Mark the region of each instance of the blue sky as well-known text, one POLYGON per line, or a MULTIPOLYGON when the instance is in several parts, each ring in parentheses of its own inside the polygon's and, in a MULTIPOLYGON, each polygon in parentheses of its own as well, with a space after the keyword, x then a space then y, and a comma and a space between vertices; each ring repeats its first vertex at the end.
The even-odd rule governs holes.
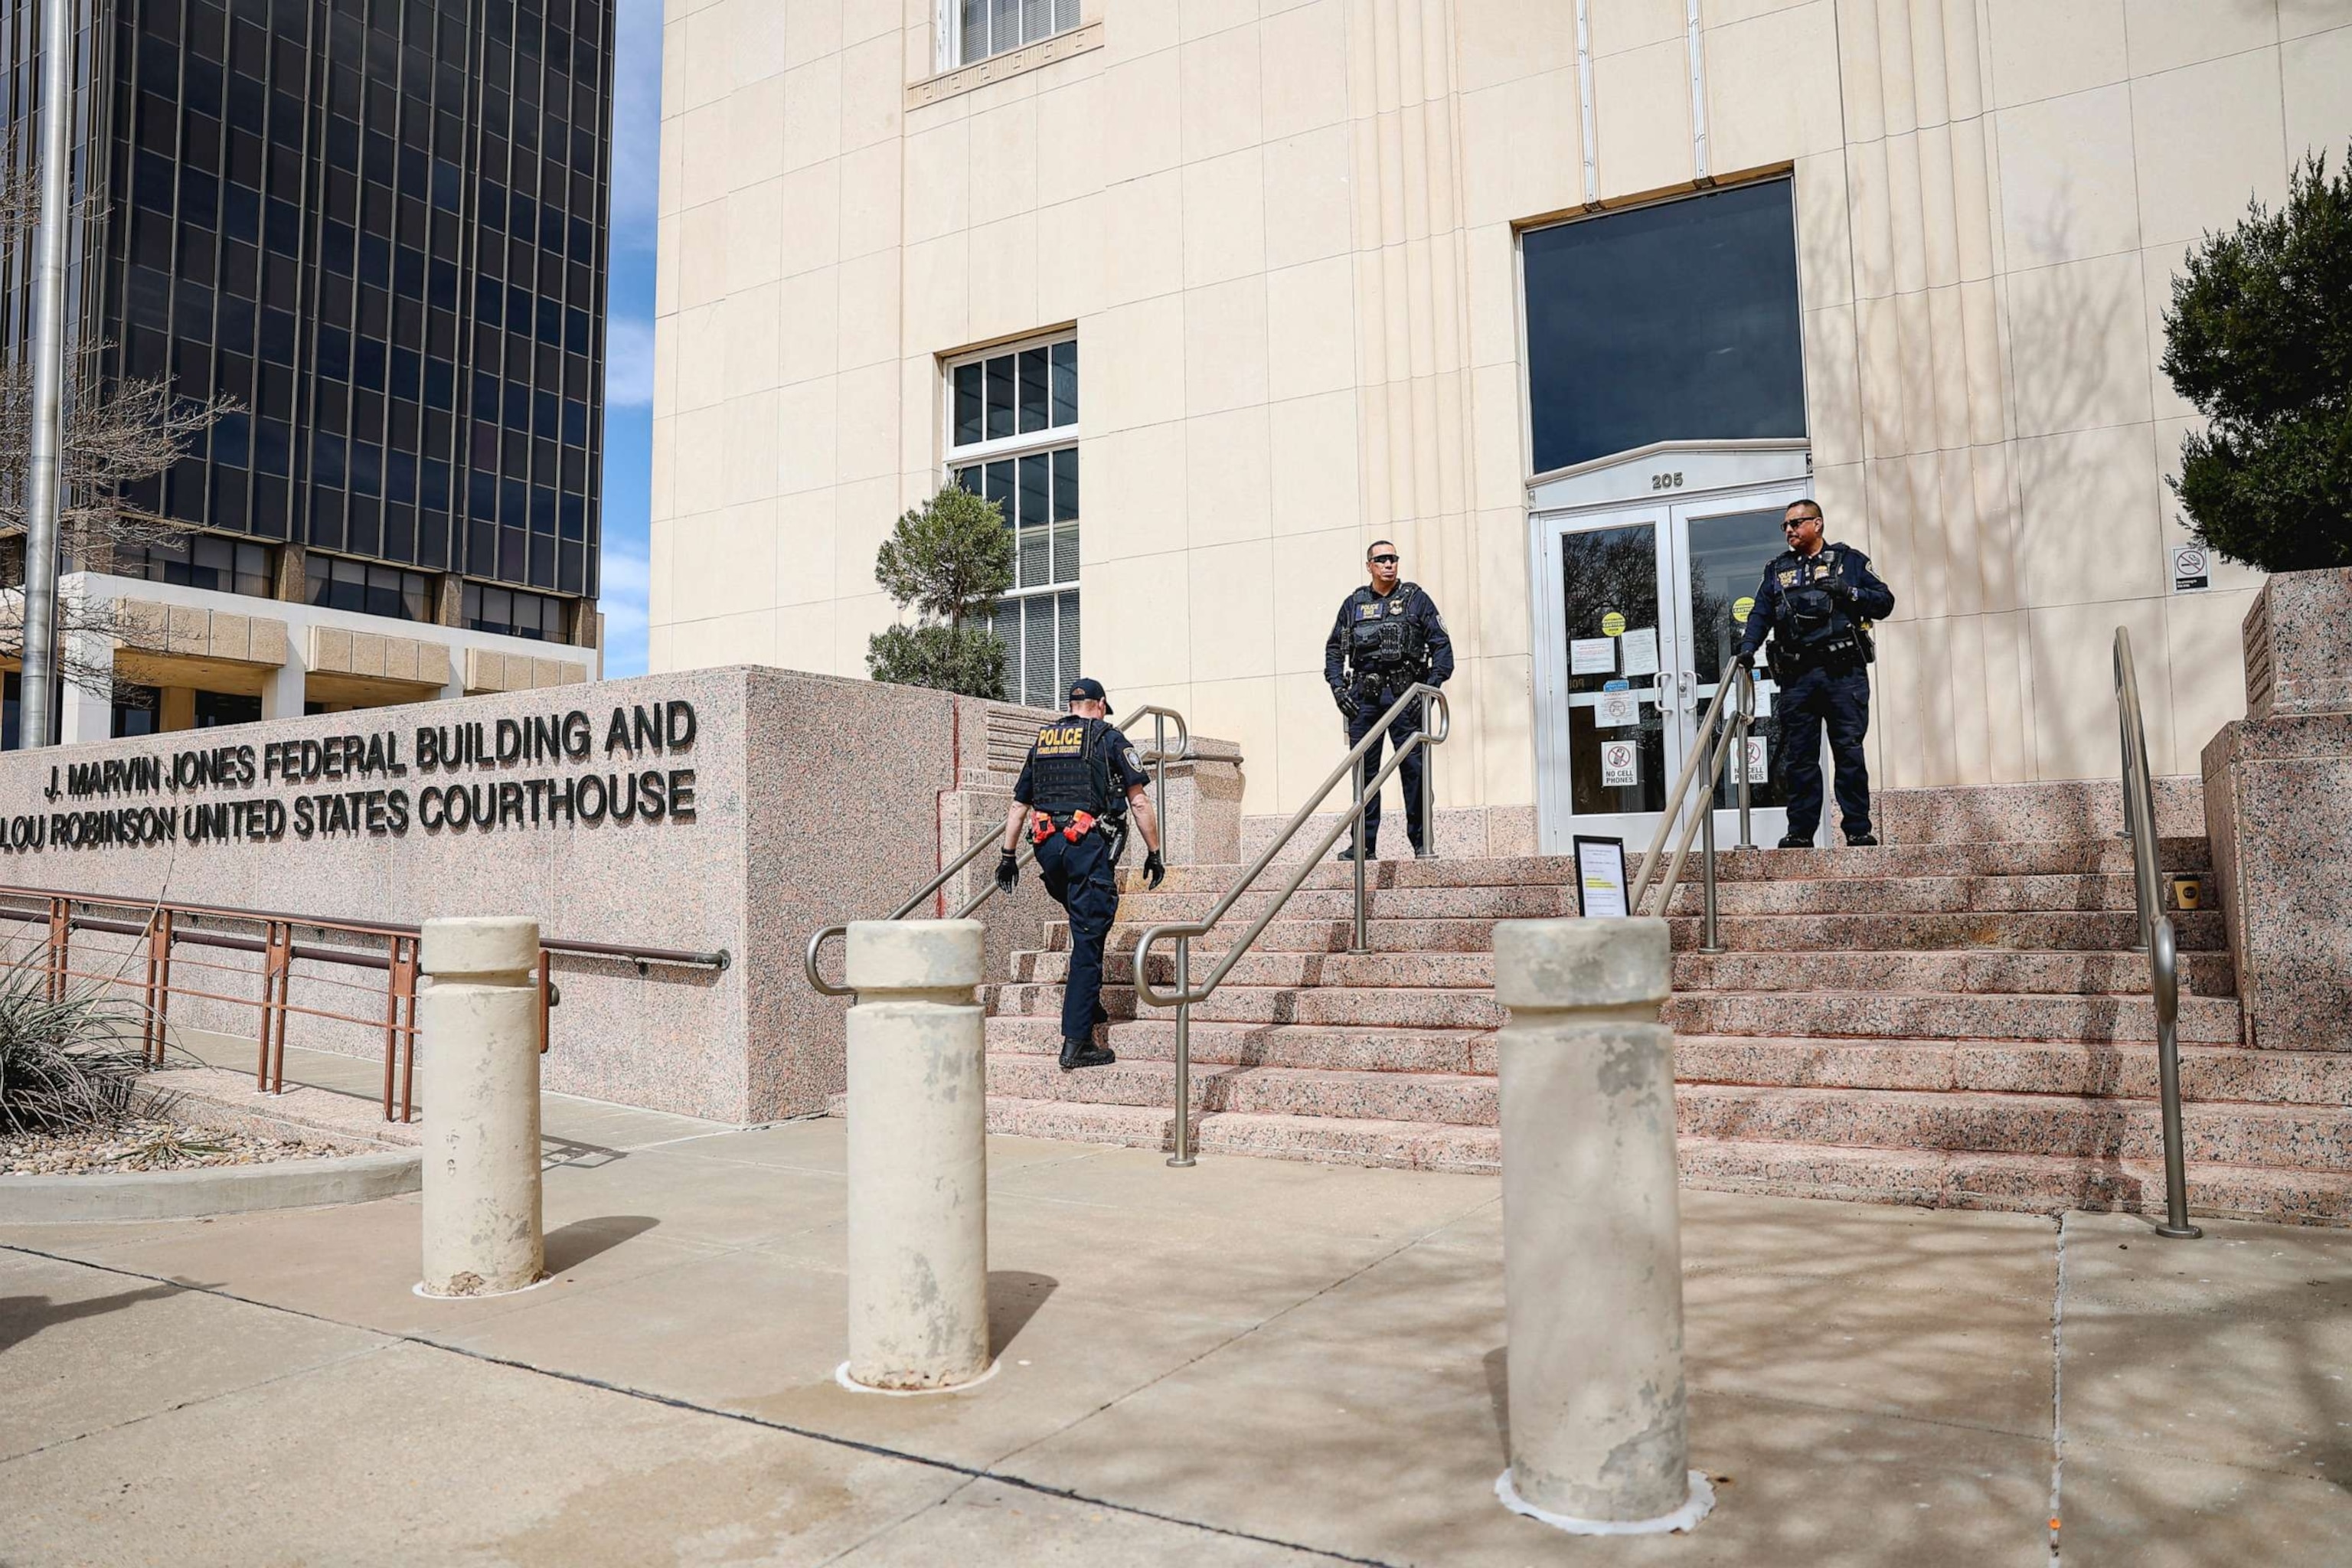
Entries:
POLYGON ((605 616, 607 677, 640 674, 645 671, 650 488, 650 442, 659 121, 662 0, 616 0, 615 74, 603 485, 603 556, 600 608, 605 616))

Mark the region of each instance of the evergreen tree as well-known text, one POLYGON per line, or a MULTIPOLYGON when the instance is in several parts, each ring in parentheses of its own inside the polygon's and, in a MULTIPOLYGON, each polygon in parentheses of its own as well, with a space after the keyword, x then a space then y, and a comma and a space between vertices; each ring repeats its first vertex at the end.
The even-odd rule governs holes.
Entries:
POLYGON ((916 609, 918 624, 893 626, 869 638, 868 672, 876 680, 932 688, 969 696, 1002 700, 1005 697, 1006 648, 987 625, 996 599, 1013 582, 1013 542, 998 504, 950 484, 922 505, 903 514, 877 552, 875 578, 900 610, 916 609))
POLYGON ((2273 572, 2352 566, 2352 163, 2330 180, 2324 157, 2314 155, 2293 175, 2287 202, 2274 214, 2256 202, 2233 230, 2204 238, 2174 281, 2162 369, 2210 422, 2206 429, 2184 438, 2180 477, 2173 483, 2198 541, 2228 558, 2273 572))

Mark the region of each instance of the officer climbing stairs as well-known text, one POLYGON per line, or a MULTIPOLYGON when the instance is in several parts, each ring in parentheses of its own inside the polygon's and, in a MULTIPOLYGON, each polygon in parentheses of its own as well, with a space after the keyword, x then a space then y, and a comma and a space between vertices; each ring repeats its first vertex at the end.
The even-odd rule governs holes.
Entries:
MULTIPOLYGON (((1698 889, 1678 889, 1673 910, 1679 1120, 1685 1181, 1712 1188, 2039 1212, 2066 1207, 2161 1208, 2164 1189, 2147 958, 2137 952, 2130 843, 2114 831, 2114 784, 2037 784, 1884 794, 1881 847, 1728 852, 1718 863, 1722 953, 1699 953, 1698 889)), ((1381 861, 1370 868, 1369 953, 1350 953, 1349 868, 1319 866, 1192 1019, 1192 1118, 1200 1152, 1440 1170, 1494 1170, 1498 1162, 1492 933, 1496 920, 1575 913, 1568 861, 1515 858, 1381 861)), ((2245 1049, 2221 916, 2186 908, 2174 911, 2182 953, 2179 1033, 2190 1194, 2201 1211, 2352 1224, 2352 1053, 2245 1049)), ((1003 1132, 1163 1148, 1173 1137, 1173 1016, 1136 1000, 1132 952, 1143 926, 1205 915, 1236 868, 1180 865, 1154 893, 1128 886, 1110 940, 1104 996, 1116 1066, 1064 1075, 1055 1063, 1067 929, 1053 924, 987 994, 991 1125, 1003 1132)), ((2168 781, 2160 853, 2168 879, 2210 872, 2194 781, 2168 781)), ((1264 910, 1267 894, 1249 894, 1192 950, 1196 975, 1264 910)))

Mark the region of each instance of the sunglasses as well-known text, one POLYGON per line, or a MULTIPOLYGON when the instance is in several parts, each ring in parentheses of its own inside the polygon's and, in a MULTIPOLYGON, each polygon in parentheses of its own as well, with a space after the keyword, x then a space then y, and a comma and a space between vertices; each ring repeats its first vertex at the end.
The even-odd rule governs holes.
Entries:
POLYGON ((1784 520, 1783 527, 1785 531, 1793 531, 1811 522, 1818 522, 1820 519, 1811 516, 1784 520))
POLYGON ((1380 565, 1393 565, 1399 563, 1400 557, 1392 553, 1373 555, 1370 560, 1370 563, 1380 565))

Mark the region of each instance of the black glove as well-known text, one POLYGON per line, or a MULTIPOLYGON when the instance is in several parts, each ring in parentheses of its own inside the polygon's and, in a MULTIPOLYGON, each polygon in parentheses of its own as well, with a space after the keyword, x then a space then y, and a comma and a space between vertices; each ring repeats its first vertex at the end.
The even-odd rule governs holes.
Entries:
POLYGON ((1335 702, 1344 717, 1351 721, 1359 717, 1362 707, 1351 689, 1344 687, 1332 688, 1335 702))
POLYGON ((1737 655, 1735 662, 1738 668, 1747 670, 1753 670, 1756 661, 1756 653, 1752 650, 1743 649, 1737 655))
POLYGON ((1143 863, 1143 868, 1147 888, 1156 889, 1164 879, 1165 868, 1160 852, 1155 849, 1149 851, 1143 863))
POLYGON ((999 890, 1009 893, 1013 889, 1017 883, 1019 868, 1017 852, 1013 850, 1003 850, 994 873, 995 885, 999 890))
POLYGON ((1819 586, 1834 599, 1850 605, 1856 599, 1855 589, 1840 576, 1830 576, 1821 580, 1819 586))

